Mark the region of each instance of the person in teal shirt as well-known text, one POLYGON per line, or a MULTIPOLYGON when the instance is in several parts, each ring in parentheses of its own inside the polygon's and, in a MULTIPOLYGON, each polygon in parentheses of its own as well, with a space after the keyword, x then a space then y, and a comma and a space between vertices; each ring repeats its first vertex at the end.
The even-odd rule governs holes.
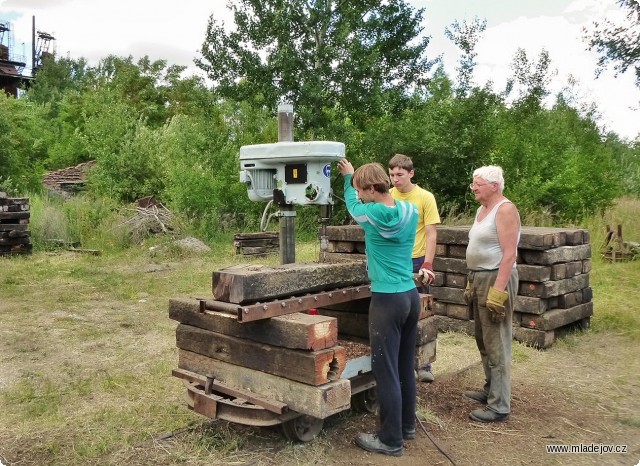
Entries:
POLYGON ((372 371, 376 380, 380 420, 377 434, 358 433, 356 444, 365 450, 400 457, 404 451, 403 439, 415 439, 415 428, 416 384, 414 372, 414 361, 417 326, 420 310, 420 298, 413 278, 412 267, 412 256, 418 219, 417 209, 411 202, 394 200, 389 191, 390 181, 386 171, 381 164, 374 163, 366 164, 355 170, 350 162, 343 158, 337 165, 344 178, 344 196, 348 211, 357 223, 364 229, 368 273, 372 293, 369 311, 369 333, 372 371))

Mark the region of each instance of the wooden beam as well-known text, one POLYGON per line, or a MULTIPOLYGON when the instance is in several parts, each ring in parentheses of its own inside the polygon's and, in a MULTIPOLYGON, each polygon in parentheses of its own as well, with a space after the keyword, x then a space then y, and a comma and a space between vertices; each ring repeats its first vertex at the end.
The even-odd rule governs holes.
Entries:
POLYGON ((229 363, 261 371, 311 385, 321 385, 340 378, 346 364, 346 351, 342 346, 336 346, 318 351, 310 351, 296 350, 270 345, 263 344, 214 332, 183 324, 179 324, 176 331, 176 343, 178 348, 199 354, 229 363))
POLYGON ((216 300, 240 304, 305 294, 338 288, 365 284, 369 283, 365 264, 360 262, 339 264, 319 263, 286 264, 278 266, 252 265, 238 265, 213 272, 212 286, 214 295, 216 300))
POLYGON ((171 299, 169 303, 169 317, 181 323, 224 334, 286 348, 308 350, 321 350, 336 345, 338 338, 338 324, 336 319, 319 315, 310 315, 298 312, 282 316, 245 323, 238 322, 236 315, 206 310, 200 313, 199 300, 193 299, 171 299))
POLYGON ((192 352, 179 349, 179 368, 211 377, 229 386, 250 391, 263 397, 285 403, 291 410, 318 418, 323 419, 350 408, 351 391, 349 379, 342 379, 319 386, 308 385, 285 378, 228 363, 192 352))

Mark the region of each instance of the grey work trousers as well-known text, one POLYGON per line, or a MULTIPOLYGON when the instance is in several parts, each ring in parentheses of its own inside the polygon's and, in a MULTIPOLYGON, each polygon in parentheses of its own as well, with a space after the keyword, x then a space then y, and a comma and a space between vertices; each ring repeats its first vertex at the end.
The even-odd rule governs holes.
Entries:
POLYGON ((470 271, 468 278, 473 295, 473 313, 475 325, 475 335, 476 343, 480 353, 485 376, 484 391, 487 395, 487 407, 498 414, 510 414, 511 386, 512 331, 513 305, 518 291, 518 274, 517 269, 513 268, 506 290, 510 296, 505 304, 506 316, 499 324, 492 322, 486 303, 489 288, 494 285, 498 271, 470 271))

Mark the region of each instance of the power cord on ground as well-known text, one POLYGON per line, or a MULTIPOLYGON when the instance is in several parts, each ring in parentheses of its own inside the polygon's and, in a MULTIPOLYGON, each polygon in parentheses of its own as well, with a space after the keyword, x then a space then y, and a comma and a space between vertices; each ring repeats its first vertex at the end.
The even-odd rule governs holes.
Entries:
POLYGON ((446 451, 428 431, 425 425, 421 419, 416 415, 416 419, 422 430, 436 447, 451 463, 452 465, 456 466, 456 464, 449 454, 446 451))

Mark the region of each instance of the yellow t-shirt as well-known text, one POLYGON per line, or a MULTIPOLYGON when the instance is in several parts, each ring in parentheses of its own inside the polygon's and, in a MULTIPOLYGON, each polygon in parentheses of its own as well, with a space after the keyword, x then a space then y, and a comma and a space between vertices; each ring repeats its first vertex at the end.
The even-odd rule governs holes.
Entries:
POLYGON ((434 195, 430 192, 416 185, 409 193, 403 193, 399 191, 393 186, 390 190, 392 197, 397 200, 409 201, 417 207, 419 213, 419 217, 414 247, 413 249, 412 258, 424 257, 426 252, 426 234, 425 225, 437 224, 441 223, 434 195))

